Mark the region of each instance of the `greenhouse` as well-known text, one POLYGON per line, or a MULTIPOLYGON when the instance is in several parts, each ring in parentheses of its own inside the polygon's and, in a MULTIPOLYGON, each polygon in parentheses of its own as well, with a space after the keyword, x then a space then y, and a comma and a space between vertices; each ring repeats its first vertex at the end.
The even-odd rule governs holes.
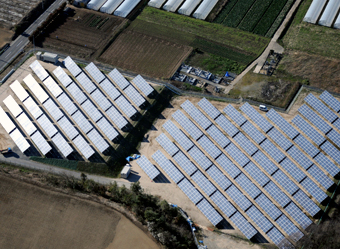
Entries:
POLYGON ((200 0, 186 0, 183 5, 179 8, 178 13, 185 15, 190 16, 191 14, 194 10, 199 4, 202 1, 200 0))
POLYGON ((87 4, 87 8, 90 9, 98 11, 100 8, 107 0, 92 0, 87 4))
POLYGON ((149 6, 157 8, 161 8, 161 6, 167 1, 165 0, 150 0, 148 4, 149 6))
POLYGON ((118 8, 118 6, 125 0, 107 0, 107 1, 100 9, 100 11, 104 13, 111 14, 115 11, 114 10, 118 8))
POLYGON ((320 25, 324 26, 331 27, 338 13, 340 6, 340 1, 338 0, 330 0, 327 5, 318 23, 320 25))
POLYGON ((334 28, 340 29, 340 14, 339 14, 334 24, 334 28))
POLYGON ((327 2, 327 0, 314 0, 310 6, 303 20, 310 23, 316 24, 317 21, 323 9, 327 2))
POLYGON ((171 12, 176 12, 176 11, 183 2, 183 0, 168 0, 166 4, 163 7, 163 9, 171 12))
POLYGON ((139 4, 141 0, 125 0, 116 10, 114 13, 114 15, 126 18, 134 8, 139 4))
POLYGON ((205 20, 210 13, 213 9, 214 8, 218 1, 219 0, 203 0, 203 1, 194 13, 193 16, 194 17, 198 19, 205 20))

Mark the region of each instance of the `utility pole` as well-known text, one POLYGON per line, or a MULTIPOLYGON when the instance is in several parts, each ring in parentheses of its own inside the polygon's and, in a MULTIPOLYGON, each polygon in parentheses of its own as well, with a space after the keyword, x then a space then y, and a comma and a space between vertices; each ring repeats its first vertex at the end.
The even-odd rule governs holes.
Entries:
POLYGON ((33 40, 34 52, 35 54, 35 46, 34 33, 33 35, 33 40))

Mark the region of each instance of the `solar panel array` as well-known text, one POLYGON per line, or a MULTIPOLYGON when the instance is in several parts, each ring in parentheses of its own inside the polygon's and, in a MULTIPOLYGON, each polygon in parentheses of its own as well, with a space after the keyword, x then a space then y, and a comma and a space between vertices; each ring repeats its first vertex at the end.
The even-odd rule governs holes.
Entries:
POLYGON ((249 103, 246 103, 240 107, 241 112, 242 111, 255 123, 266 133, 273 127, 267 120, 252 107, 249 103))
POLYGON ((197 205, 198 209, 204 214, 213 225, 216 225, 223 220, 222 216, 216 211, 206 199, 204 199, 199 203, 197 205))
POLYGON ((64 65, 70 72, 74 77, 77 77, 82 71, 78 65, 72 60, 70 56, 68 56, 68 57, 64 59, 63 63, 64 65))
POLYGON ((109 75, 114 82, 123 90, 130 85, 130 84, 119 71, 116 68, 112 70, 109 74, 109 75))
POLYGON ((185 131, 189 133, 189 134, 194 140, 198 140, 203 134, 197 126, 188 118, 184 115, 184 113, 179 110, 177 110, 172 116, 180 125, 185 131))
POLYGON ((66 94, 67 93, 62 93, 57 99, 60 104, 68 114, 72 116, 78 109, 72 101, 66 94))
POLYGON ((301 114, 308 120, 316 127, 322 132, 325 134, 329 132, 332 128, 320 117, 310 108, 306 105, 304 103, 298 110, 300 114, 301 114))
POLYGON ((232 142, 214 125, 211 125, 207 130, 207 134, 214 140, 215 140, 217 144, 224 148, 232 142))
POLYGON ((188 175, 192 175, 196 170, 197 172, 197 168, 186 156, 183 152, 179 151, 175 156, 174 154, 174 159, 177 163, 188 175))
POLYGON ((223 153, 218 149, 218 148, 209 138, 204 135, 198 140, 198 144, 214 159, 215 159, 223 153))
POLYGON ((188 197, 195 205, 200 201, 204 198, 203 197, 199 191, 185 178, 180 182, 178 184, 179 187, 188 197))
POLYGON ((280 115, 273 109, 272 109, 268 112, 267 112, 266 116, 282 130, 289 138, 293 139, 300 133, 295 129, 280 115))
POLYGON ((205 194, 209 196, 215 192, 217 190, 215 186, 203 175, 201 171, 198 170, 191 176, 192 180, 202 189, 205 194))
POLYGON ((125 94, 126 94, 136 106, 141 107, 146 101, 138 91, 130 84, 129 86, 124 89, 125 94))
POLYGON ((325 141, 325 138, 318 132, 306 121, 299 115, 298 115, 293 118, 292 122, 304 133, 315 143, 319 146, 320 145, 325 141))
POLYGON ((238 212, 235 213, 235 214, 230 217, 230 219, 240 230, 248 239, 250 239, 256 235, 257 233, 256 229, 242 216, 243 215, 238 212))
POLYGON ((247 215, 261 228, 264 233, 267 233, 273 226, 273 224, 258 210, 255 206, 251 206, 246 212, 247 215))
POLYGON ((141 75, 137 75, 132 81, 137 87, 137 88, 147 96, 149 96, 154 90, 145 80, 141 75))
POLYGON ((337 115, 332 111, 317 98, 312 94, 310 93, 304 100, 315 110, 328 121, 331 123, 332 123, 337 119, 338 119, 337 115))
POLYGON ((181 105, 181 106, 184 110, 192 119, 196 121, 198 125, 199 125, 205 130, 212 124, 202 112, 201 112, 188 100, 181 105))
POLYGON ((177 143, 181 146, 187 151, 193 146, 193 144, 187 136, 176 126, 169 120, 163 125, 163 128, 169 133, 171 137, 175 139, 177 143))
POLYGON ((202 108, 202 109, 208 116, 214 120, 222 113, 215 107, 205 98, 204 98, 198 102, 198 106, 202 108))
POLYGON ((162 147, 170 156, 174 156, 179 150, 177 146, 173 144, 169 138, 163 133, 156 138, 156 140, 162 147))
POLYGON ((27 92, 22 86, 19 81, 15 80, 15 82, 10 85, 10 87, 12 90, 16 95, 19 99, 19 100, 23 102, 25 100, 29 97, 28 93, 27 92))
POLYGON ((87 93, 91 94, 96 88, 96 86, 94 84, 85 73, 82 72, 82 73, 77 76, 76 79, 85 90, 87 93))
POLYGON ((92 62, 85 67, 85 71, 98 83, 102 82, 105 78, 105 75, 97 68, 93 62, 92 62))
POLYGON ((72 80, 60 66, 58 66, 53 72, 53 73, 57 79, 61 82, 61 84, 65 87, 69 86, 73 81, 72 80))
POLYGON ((42 88, 38 83, 33 77, 30 73, 29 75, 24 78, 23 80, 25 83, 29 88, 36 96, 41 103, 43 103, 49 98, 45 91, 42 88))
POLYGON ((49 75, 46 70, 42 67, 38 60, 35 60, 31 65, 30 63, 30 67, 33 71, 38 77, 41 81, 44 81, 49 75))
POLYGON ((332 96, 329 92, 325 91, 319 96, 322 101, 323 101, 331 108, 336 112, 339 113, 340 109, 340 102, 332 96))
POLYGON ((49 77, 44 80, 43 83, 48 89, 52 94, 54 97, 58 97, 59 95, 63 93, 63 91, 56 83, 53 78, 49 76, 49 77))
POLYGON ((160 173, 158 169, 143 155, 135 162, 142 168, 142 169, 150 178, 152 180, 156 178, 160 173))
POLYGON ((124 113, 130 118, 137 114, 137 110, 131 105, 125 97, 121 95, 121 96, 117 98, 115 102, 124 113))

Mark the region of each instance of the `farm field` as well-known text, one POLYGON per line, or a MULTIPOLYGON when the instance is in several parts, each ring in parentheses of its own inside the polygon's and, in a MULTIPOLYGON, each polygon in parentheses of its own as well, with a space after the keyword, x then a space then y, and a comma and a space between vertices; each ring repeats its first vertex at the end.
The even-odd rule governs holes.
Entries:
POLYGON ((0 248, 23 248, 23 244, 27 248, 82 248, 92 248, 103 249, 107 248, 124 249, 130 248, 137 243, 139 244, 138 248, 149 249, 155 249, 160 247, 146 234, 129 220, 120 213, 101 204, 60 193, 8 177, 0 175, 0 199, 2 207, 0 211, 0 221, 2 225, 0 229, 2 236, 0 243, 0 248))
POLYGON ((188 46, 183 45, 171 42, 151 36, 131 31, 124 31, 100 57, 99 59, 104 62, 115 66, 122 69, 136 72, 157 78, 165 77, 170 78, 180 65, 183 60, 190 54, 192 49, 188 46))
POLYGON ((213 22, 216 23, 254 33, 260 35, 268 37, 272 37, 279 26, 290 9, 293 4, 295 0, 229 0, 225 6, 213 22))
POLYGON ((76 56, 80 58, 87 58, 95 54, 99 50, 103 49, 117 30, 127 22, 123 18, 115 17, 111 15, 106 15, 99 12, 95 12, 83 9, 75 9, 74 13, 68 16, 64 15, 60 15, 48 28, 45 35, 39 43, 42 47, 58 51, 62 53, 76 56))

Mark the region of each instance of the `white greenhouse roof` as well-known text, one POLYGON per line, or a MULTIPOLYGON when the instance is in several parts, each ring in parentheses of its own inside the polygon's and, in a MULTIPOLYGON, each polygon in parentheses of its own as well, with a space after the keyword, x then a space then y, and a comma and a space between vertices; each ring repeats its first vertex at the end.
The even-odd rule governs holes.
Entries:
POLYGON ((23 101, 30 96, 28 94, 27 92, 20 83, 20 82, 16 80, 15 82, 10 85, 10 87, 12 90, 16 95, 19 99, 21 101, 23 101))
POLYGON ((320 25, 324 26, 331 27, 338 13, 340 6, 340 0, 330 0, 327 5, 318 23, 320 25))
POLYGON ((194 10, 199 4, 202 1, 200 0, 186 0, 183 5, 179 8, 178 13, 181 14, 185 15, 190 16, 191 14, 194 10))
POLYGON ((116 10, 114 13, 114 15, 126 18, 134 8, 139 4, 141 0, 125 0, 116 10))
POLYGON ((21 152, 25 152, 30 146, 29 144, 24 137, 20 132, 18 129, 15 129, 10 135, 10 136, 13 140, 20 150, 21 152))
POLYGON ((334 24, 334 28, 340 29, 340 12, 334 24))
POLYGON ((2 126, 3 126, 7 133, 9 133, 15 129, 16 127, 15 125, 2 108, 1 106, 0 109, 0 122, 2 126))
POLYGON ((174 12, 177 10, 184 0, 168 0, 163 7, 164 10, 174 12))
POLYGON ((11 95, 10 95, 5 99, 3 101, 4 103, 9 110, 12 114, 14 117, 18 117, 22 112, 22 108, 19 106, 11 95))
POLYGON ((327 0, 314 0, 310 6, 303 20, 303 21, 315 24, 317 21, 324 7, 327 2, 327 0))
POLYGON ((109 14, 112 14, 124 0, 108 0, 100 9, 101 12, 109 14))
POLYGON ((87 8, 90 9, 98 11, 100 8, 107 0, 92 0, 87 4, 87 8))
POLYGON ((25 83, 30 89, 38 99, 42 104, 45 101, 49 98, 45 91, 42 88, 38 83, 33 77, 30 73, 29 75, 24 78, 23 80, 25 83))
POLYGON ((217 3, 219 1, 217 0, 203 0, 203 1, 196 10, 192 16, 198 19, 205 20, 210 13, 213 9, 217 3))
POLYGON ((148 4, 148 5, 152 7, 159 8, 167 1, 165 0, 150 0, 148 4))

